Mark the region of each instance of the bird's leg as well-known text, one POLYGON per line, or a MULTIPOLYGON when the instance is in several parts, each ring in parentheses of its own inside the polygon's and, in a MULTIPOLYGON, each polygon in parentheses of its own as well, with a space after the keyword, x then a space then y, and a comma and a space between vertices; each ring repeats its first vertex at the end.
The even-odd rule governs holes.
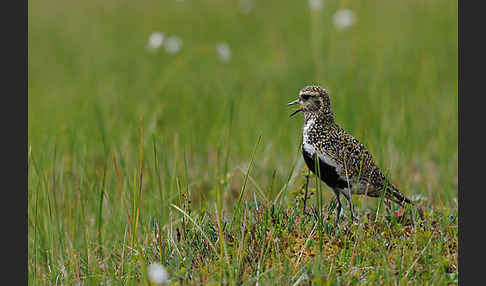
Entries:
POLYGON ((391 203, 388 199, 384 199, 384 203, 385 207, 386 210, 388 215, 391 215, 392 213, 392 208, 391 203))
POLYGON ((357 220, 357 218, 354 214, 354 210, 352 202, 352 197, 351 192, 349 188, 342 190, 343 195, 345 196, 348 201, 348 203, 350 210, 351 216, 351 220, 353 223, 356 218, 357 220))
POLYGON ((310 176, 309 171, 306 176, 305 193, 305 195, 303 205, 303 213, 305 216, 306 212, 306 204, 308 192, 308 188, 309 176, 309 174, 310 176))
POLYGON ((334 195, 335 193, 337 203, 336 210, 337 211, 336 216, 335 223, 335 227, 337 227, 339 221, 341 210, 340 192, 339 190, 334 190, 333 188, 334 195))

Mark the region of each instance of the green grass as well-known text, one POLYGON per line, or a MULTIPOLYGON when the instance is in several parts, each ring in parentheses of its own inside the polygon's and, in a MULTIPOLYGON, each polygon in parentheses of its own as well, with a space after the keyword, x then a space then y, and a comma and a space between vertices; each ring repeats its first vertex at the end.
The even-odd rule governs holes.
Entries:
POLYGON ((325 1, 323 10, 311 11, 305 1, 255 1, 249 14, 242 13, 237 1, 147 1, 137 4, 132 1, 92 1, 75 2, 50 0, 29 3, 28 52, 28 146, 28 256, 29 284, 148 285, 146 267, 154 261, 166 266, 173 284, 215 283, 252 285, 293 284, 356 285, 429 285, 457 284, 458 77, 457 54, 457 1, 325 1), (299 89, 308 84, 320 84, 329 90, 337 122, 369 148, 378 163, 406 195, 424 197, 424 220, 413 208, 401 217, 378 210, 379 199, 353 197, 360 221, 352 225, 344 218, 339 229, 333 229, 333 192, 311 179, 311 197, 307 202, 308 215, 303 215, 301 184, 306 170, 299 150, 302 117, 288 118, 292 110, 284 105, 295 98, 299 89), (183 49, 171 56, 162 48, 151 54, 145 47, 153 31, 181 37, 183 49), (332 25, 333 12, 346 7, 356 12, 356 24, 348 30, 338 30, 332 25), (220 62, 215 46, 224 41, 231 47, 232 61, 220 62), (414 225, 400 218, 414 218, 414 225))

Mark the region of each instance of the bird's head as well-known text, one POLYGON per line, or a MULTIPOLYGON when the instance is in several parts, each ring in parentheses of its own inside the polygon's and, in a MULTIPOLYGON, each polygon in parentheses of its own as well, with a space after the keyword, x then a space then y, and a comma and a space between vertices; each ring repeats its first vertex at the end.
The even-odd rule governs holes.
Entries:
POLYGON ((320 86, 307 86, 300 90, 298 99, 287 104, 287 106, 298 104, 301 106, 289 116, 293 116, 299 112, 303 112, 306 118, 314 114, 315 115, 330 116, 332 119, 332 114, 330 100, 328 92, 326 89, 320 86))

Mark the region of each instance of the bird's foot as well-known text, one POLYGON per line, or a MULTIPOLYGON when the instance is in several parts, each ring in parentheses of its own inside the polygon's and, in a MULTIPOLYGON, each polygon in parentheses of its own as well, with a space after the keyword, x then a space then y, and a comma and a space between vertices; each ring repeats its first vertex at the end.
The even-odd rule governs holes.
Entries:
POLYGON ((312 216, 313 214, 312 213, 305 210, 304 209, 303 214, 307 216, 312 216))

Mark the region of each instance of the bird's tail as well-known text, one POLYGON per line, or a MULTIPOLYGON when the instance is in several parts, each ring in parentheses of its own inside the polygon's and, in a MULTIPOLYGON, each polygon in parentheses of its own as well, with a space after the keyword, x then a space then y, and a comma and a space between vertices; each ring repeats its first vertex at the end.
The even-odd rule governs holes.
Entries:
POLYGON ((413 202, 408 198, 402 193, 401 193, 395 185, 391 184, 391 186, 387 188, 386 195, 387 199, 388 199, 398 204, 403 207, 405 206, 405 203, 410 204, 413 202))

